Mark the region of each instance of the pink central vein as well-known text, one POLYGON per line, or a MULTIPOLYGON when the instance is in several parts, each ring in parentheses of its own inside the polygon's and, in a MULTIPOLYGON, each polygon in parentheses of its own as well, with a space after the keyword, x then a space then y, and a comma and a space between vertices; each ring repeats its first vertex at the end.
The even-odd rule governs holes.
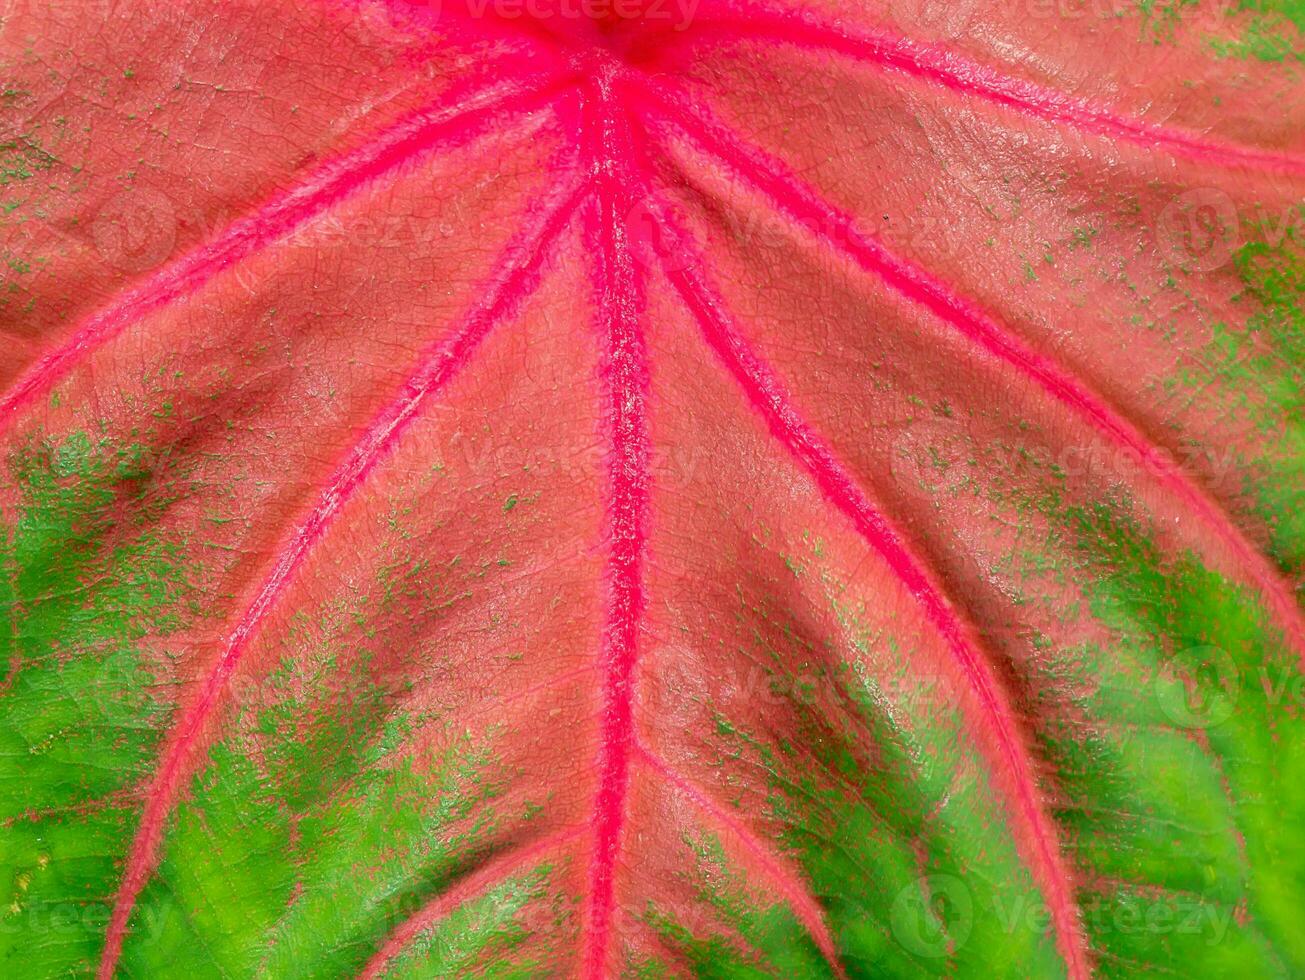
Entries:
POLYGON ((600 744, 597 761, 598 783, 593 810, 593 841, 583 957, 583 977, 596 980, 604 976, 610 952, 615 902, 615 877, 626 819, 631 757, 635 746, 634 673, 639 647, 639 626, 646 604, 642 578, 649 490, 649 454, 646 413, 648 383, 647 355, 641 329, 643 299, 620 210, 614 146, 615 120, 607 81, 600 80, 602 116, 589 134, 597 187, 597 206, 591 213, 591 246, 596 257, 594 279, 605 343, 602 372, 605 394, 605 424, 610 447, 606 533, 609 548, 606 622, 601 651, 603 678, 600 744))
POLYGON ((156 866, 166 821, 193 766, 209 722, 222 701, 226 685, 269 613, 297 574, 312 548, 321 540, 337 515, 396 444, 427 396, 445 385, 466 365, 494 326, 515 314, 533 292, 550 249, 559 240, 587 189, 563 181, 549 194, 525 232, 508 246, 462 324, 449 338, 426 349, 415 371, 393 400, 373 420, 320 495, 319 501, 277 555, 277 560, 229 636, 227 644, 196 699, 180 715, 164 743, 163 754, 145 797, 145 804, 115 900, 97 976, 101 980, 111 979, 119 957, 136 900, 156 866))

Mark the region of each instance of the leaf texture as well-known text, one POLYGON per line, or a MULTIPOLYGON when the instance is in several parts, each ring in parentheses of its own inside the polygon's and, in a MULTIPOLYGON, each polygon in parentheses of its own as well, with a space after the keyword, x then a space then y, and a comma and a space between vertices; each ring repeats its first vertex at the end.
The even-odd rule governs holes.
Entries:
POLYGON ((1305 682, 1305 454, 1305 16, 1293 0, 1241 4, 893 2, 255 0, 0 0, 0 330, 0 606, 0 973, 28 977, 1293 977, 1305 972, 1305 682))

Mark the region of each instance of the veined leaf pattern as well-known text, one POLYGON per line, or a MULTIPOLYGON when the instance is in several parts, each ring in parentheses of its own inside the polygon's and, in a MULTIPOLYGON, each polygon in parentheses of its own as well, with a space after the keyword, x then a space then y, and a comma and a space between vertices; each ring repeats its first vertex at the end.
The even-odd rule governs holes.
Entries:
POLYGON ((1298 906, 1305 893, 1303 302, 1305 287, 1305 49, 1295 3, 740 3, 733 0, 399 0, 36 2, 0 1, 0 223, 4 252, 0 594, 9 619, 0 664, 0 969, 28 977, 448 977, 1295 976, 1305 970, 1298 906))

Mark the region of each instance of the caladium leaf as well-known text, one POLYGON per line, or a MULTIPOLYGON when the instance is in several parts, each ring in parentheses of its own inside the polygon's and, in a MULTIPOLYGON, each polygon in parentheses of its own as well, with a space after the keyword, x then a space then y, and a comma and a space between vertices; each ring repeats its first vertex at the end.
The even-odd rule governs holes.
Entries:
POLYGON ((878 977, 1297 976, 1305 972, 1305 722, 1303 718, 1305 49, 1295 0, 1197 3, 812 3, 318 0, 0 0, 0 242, 3 248, 0 551, 0 974, 27 977, 878 977))

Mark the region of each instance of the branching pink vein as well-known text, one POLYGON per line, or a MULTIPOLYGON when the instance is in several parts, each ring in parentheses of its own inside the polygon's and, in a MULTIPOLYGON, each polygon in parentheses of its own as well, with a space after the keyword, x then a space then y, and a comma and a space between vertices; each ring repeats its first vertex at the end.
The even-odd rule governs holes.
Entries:
POLYGON ((846 972, 839 959, 836 945, 825 920, 824 911, 802 878, 781 862, 750 828, 660 758, 639 744, 635 750, 639 760, 669 785, 673 787, 703 813, 737 838, 777 888, 828 963, 835 976, 842 980, 846 980, 846 972))
MULTIPOLYGON (((597 780, 591 827, 564 832, 492 861, 437 898, 392 934, 364 969, 363 977, 377 976, 419 933, 473 895, 589 829, 593 839, 582 954, 584 976, 596 980, 608 971, 615 904, 614 880, 626 822, 631 764, 637 758, 742 840, 779 887, 838 973, 842 971, 821 910, 810 891, 740 823, 637 743, 634 679, 645 600, 643 577, 649 485, 647 354, 642 334, 643 298, 621 215, 633 189, 616 171, 623 152, 609 74, 599 79, 603 117, 593 144, 594 191, 587 231, 595 256, 594 280, 603 334, 604 419, 610 446, 605 529, 609 552, 600 668, 603 676, 597 780)), ((450 339, 430 348, 397 397, 371 422, 310 511, 285 544, 194 701, 178 714, 151 782, 114 905, 97 976, 108 980, 117 965, 135 902, 157 863, 165 824, 202 749, 206 727, 223 701, 224 688, 267 617, 335 518, 397 441, 427 395, 441 388, 468 362, 492 328, 514 314, 537 286, 543 265, 587 191, 564 184, 543 201, 530 227, 501 257, 490 282, 450 339)), ((1074 909, 1072 886, 1011 708, 972 633, 931 575, 792 403, 775 376, 731 322, 718 297, 695 268, 666 270, 710 347, 775 434, 914 596, 971 684, 1015 788, 1015 807, 1030 829, 1031 863, 1047 896, 1059 947, 1073 979, 1088 975, 1088 951, 1074 909)), ((196 293, 216 276, 430 149, 464 145, 507 117, 539 111, 570 81, 515 71, 515 82, 460 84, 446 98, 391 125, 364 146, 327 164, 90 316, 65 344, 43 356, 0 400, 1 429, 93 352, 142 317, 196 293)), ((842 54, 1080 130, 1219 164, 1305 175, 1305 159, 1295 155, 1229 145, 1119 114, 943 50, 881 31, 861 32, 768 8, 732 5, 701 14, 693 34, 756 38, 842 54)), ((1099 398, 943 283, 855 231, 855 224, 771 159, 739 142, 727 129, 676 98, 640 89, 642 101, 755 186, 800 225, 1034 380, 1119 443, 1147 458, 1155 457, 1147 438, 1099 398)), ((1305 658, 1305 630, 1291 590, 1213 500, 1179 470, 1161 478, 1213 527, 1248 570, 1305 658)), ((663 213, 669 240, 684 241, 663 213)))
POLYGON ((576 827, 552 835, 527 847, 506 851, 431 900, 392 932, 358 975, 358 980, 375 980, 383 975, 388 965, 406 950, 422 932, 436 924, 465 903, 483 894, 515 874, 540 862, 548 853, 558 850, 581 835, 586 828, 576 827))
POLYGON ((438 148, 451 149, 470 142, 507 117, 527 114, 547 105, 558 96, 553 79, 529 78, 525 82, 499 82, 486 86, 478 79, 456 85, 444 98, 393 123, 362 146, 325 164, 291 189, 273 197, 250 214, 235 221, 213 239, 176 259, 88 318, 65 343, 43 356, 0 397, 0 432, 27 407, 98 348, 147 315, 196 293, 218 274, 281 239, 370 184, 425 152, 438 148))
POLYGON ((599 79, 598 120, 592 120, 589 137, 597 195, 590 228, 600 328, 605 332, 602 370, 605 399, 603 414, 610 448, 605 533, 609 550, 606 587, 606 619, 600 654, 603 672, 600 742, 597 760, 598 785, 593 806, 593 842, 584 930, 582 975, 589 980, 601 980, 607 973, 615 901, 614 882, 626 818, 630 760, 635 738, 634 705, 634 672, 638 656, 640 624, 645 607, 643 570, 649 488, 649 454, 646 415, 648 382, 647 355, 642 334, 643 298, 620 206, 616 110, 611 106, 610 78, 599 79))
POLYGON ((1012 76, 939 46, 923 44, 884 30, 857 30, 826 22, 809 13, 783 11, 761 6, 726 4, 703 10, 691 31, 679 34, 660 26, 660 36, 686 45, 718 40, 732 45, 754 38, 805 49, 830 51, 857 60, 900 71, 966 96, 984 99, 1048 121, 1062 123, 1084 133, 1123 140, 1149 148, 1157 148, 1194 160, 1225 166, 1251 167, 1300 176, 1305 174, 1305 156, 1219 142, 1180 129, 1150 123, 1036 83, 1012 76))
MULTIPOLYGON (((734 378, 752 406, 763 416, 774 436, 807 468, 826 497, 840 509, 919 603, 932 626, 938 631, 974 692, 994 737, 1000 761, 1011 775, 1016 795, 1015 808, 1026 824, 1032 841, 1030 863, 1046 896, 1058 946, 1072 980, 1084 980, 1089 975, 1087 945, 1078 921, 1072 883, 1061 856, 1056 830, 1040 798, 1031 763, 1012 710, 971 632, 923 565, 795 407, 767 365, 733 327, 719 300, 691 265, 680 270, 664 262, 664 272, 698 324, 706 342, 734 378)), ((676 227, 664 207, 658 203, 646 176, 644 200, 663 229, 662 241, 688 242, 684 230, 676 227)))
MULTIPOLYGON (((597 791, 593 819, 594 839, 586 915, 583 976, 596 980, 606 975, 611 942, 615 871, 621 851, 632 756, 640 754, 634 723, 634 669, 637 663, 639 626, 646 601, 642 582, 649 483, 646 404, 648 380, 647 355, 639 324, 644 306, 619 202, 629 205, 628 178, 617 172, 618 160, 629 166, 634 155, 611 100, 610 75, 599 81, 601 114, 591 146, 598 190, 591 233, 596 260, 595 279, 600 321, 607 329, 604 373, 607 401, 605 413, 611 447, 607 532, 609 543, 608 613, 602 652, 604 677, 597 791)), ((837 974, 844 975, 818 903, 750 834, 706 802, 706 809, 725 822, 760 858, 837 974)), ((683 793, 691 788, 650 755, 641 753, 650 767, 683 793)), ((700 794, 689 797, 698 805, 705 805, 700 794)))
POLYGON ((378 413, 332 477, 316 505, 277 554, 276 561, 230 635, 226 645, 195 700, 181 712, 164 741, 161 759, 151 782, 115 900, 98 973, 99 980, 110 980, 119 957, 134 903, 156 865, 166 820, 201 747, 206 726, 223 699, 226 685, 267 616, 343 506, 357 493, 375 467, 392 450, 427 396, 442 387, 466 365, 494 326, 513 316, 535 290, 547 258, 589 190, 573 181, 560 183, 550 191, 521 235, 511 242, 453 335, 426 349, 417 368, 392 401, 378 413))
POLYGON ((1291 586, 1213 498, 1185 470, 1171 462, 1140 430, 1102 398, 1045 355, 1040 354, 971 301, 921 267, 892 253, 882 243, 860 232, 852 218, 828 203, 776 160, 738 141, 726 126, 700 110, 689 109, 678 96, 641 85, 629 91, 692 141, 731 169, 741 180, 761 191, 780 210, 824 244, 843 253, 901 295, 922 306, 988 352, 1005 361, 1137 459, 1146 461, 1166 488, 1189 507, 1235 557, 1242 571, 1260 592, 1284 636, 1305 664, 1305 622, 1291 586))

